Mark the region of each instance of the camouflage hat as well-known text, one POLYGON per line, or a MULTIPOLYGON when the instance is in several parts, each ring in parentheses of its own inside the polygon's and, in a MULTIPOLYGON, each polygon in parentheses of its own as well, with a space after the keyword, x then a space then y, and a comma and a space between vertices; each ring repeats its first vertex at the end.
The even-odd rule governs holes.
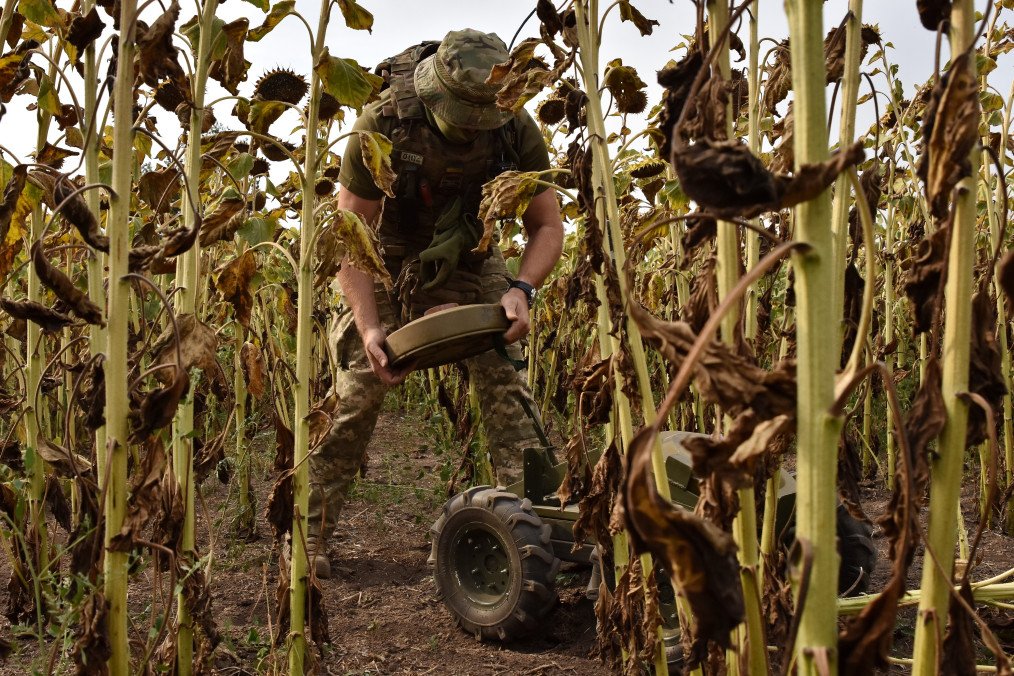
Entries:
POLYGON ((496 34, 487 34, 471 29, 451 31, 444 38, 435 54, 423 60, 416 69, 414 80, 418 96, 434 115, 457 127, 478 130, 496 129, 510 120, 513 114, 498 108, 495 101, 499 87, 484 83, 493 66, 507 61, 509 56, 506 46, 496 34))

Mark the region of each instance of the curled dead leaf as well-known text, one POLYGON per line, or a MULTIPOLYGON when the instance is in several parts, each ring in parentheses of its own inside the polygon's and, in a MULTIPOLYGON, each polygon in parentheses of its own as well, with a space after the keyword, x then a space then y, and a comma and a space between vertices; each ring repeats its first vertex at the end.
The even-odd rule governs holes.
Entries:
POLYGON ((57 298, 76 315, 88 323, 101 326, 105 325, 102 309, 92 303, 85 293, 79 290, 67 275, 50 263, 44 254, 41 242, 35 242, 31 248, 31 254, 34 270, 43 285, 53 291, 57 298))

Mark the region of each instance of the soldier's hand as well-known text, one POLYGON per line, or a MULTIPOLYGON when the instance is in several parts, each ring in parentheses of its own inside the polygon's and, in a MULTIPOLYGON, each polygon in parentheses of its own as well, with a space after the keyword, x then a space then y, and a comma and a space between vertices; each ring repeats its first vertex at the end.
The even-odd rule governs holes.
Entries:
POLYGON ((368 329, 363 337, 364 348, 368 359, 374 372, 383 383, 389 386, 400 385, 414 368, 413 364, 406 365, 398 368, 391 368, 388 357, 384 348, 386 341, 386 335, 382 328, 368 329))
POLYGON ((507 318, 512 324, 504 334, 504 343, 509 344, 513 343, 528 335, 530 328, 530 312, 526 295, 519 289, 511 287, 502 297, 500 302, 505 311, 507 318))

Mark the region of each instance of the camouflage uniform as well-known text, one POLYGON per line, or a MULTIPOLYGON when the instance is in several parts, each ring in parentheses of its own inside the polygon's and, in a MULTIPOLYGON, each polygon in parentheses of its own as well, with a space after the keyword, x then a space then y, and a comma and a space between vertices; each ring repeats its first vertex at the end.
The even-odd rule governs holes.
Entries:
MULTIPOLYGON (((455 202, 465 217, 476 217, 482 183, 506 169, 538 171, 549 167, 548 153, 537 126, 527 113, 505 113, 490 105, 496 89, 481 84, 494 60, 485 63, 470 61, 468 50, 499 44, 503 61, 507 52, 497 37, 464 30, 444 39, 464 48, 457 55, 438 52, 416 66, 408 59, 392 61, 391 88, 357 120, 356 129, 382 132, 394 141, 392 160, 398 178, 396 199, 384 209, 379 231, 388 270, 400 283, 393 294, 378 285, 374 293, 382 328, 389 334, 425 308, 445 302, 498 303, 508 288, 509 278, 501 252, 494 246, 488 258, 463 256, 451 282, 428 293, 419 293, 420 281, 405 277, 434 236, 435 225, 455 202), (427 109, 463 128, 483 130, 474 142, 453 146, 435 130, 427 109), (449 93, 443 91, 446 80, 455 78, 470 82, 449 93), (486 97, 486 104, 468 104, 460 99, 486 97)), ((334 527, 354 477, 361 466, 387 389, 371 369, 349 308, 339 314, 336 330, 336 355, 340 368, 333 387, 338 401, 329 435, 311 456, 310 533, 327 537, 334 527)), ((506 486, 520 478, 522 449, 541 445, 536 425, 519 401, 525 397, 530 411, 537 412, 523 373, 516 372, 510 363, 492 351, 463 361, 477 390, 482 419, 498 482, 506 486)), ((344 188, 365 199, 383 198, 363 165, 357 137, 353 136, 346 150, 339 179, 344 188)), ((523 357, 519 344, 506 348, 512 360, 523 357)))

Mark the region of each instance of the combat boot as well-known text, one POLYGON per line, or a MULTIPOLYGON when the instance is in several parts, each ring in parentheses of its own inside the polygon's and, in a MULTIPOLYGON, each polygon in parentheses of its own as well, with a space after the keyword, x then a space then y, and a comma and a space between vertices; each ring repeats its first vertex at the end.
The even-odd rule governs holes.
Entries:
POLYGON ((331 566, 327 553, 326 541, 323 537, 313 534, 309 534, 306 538, 306 550, 307 556, 315 574, 316 578, 324 580, 330 579, 332 575, 331 566))

